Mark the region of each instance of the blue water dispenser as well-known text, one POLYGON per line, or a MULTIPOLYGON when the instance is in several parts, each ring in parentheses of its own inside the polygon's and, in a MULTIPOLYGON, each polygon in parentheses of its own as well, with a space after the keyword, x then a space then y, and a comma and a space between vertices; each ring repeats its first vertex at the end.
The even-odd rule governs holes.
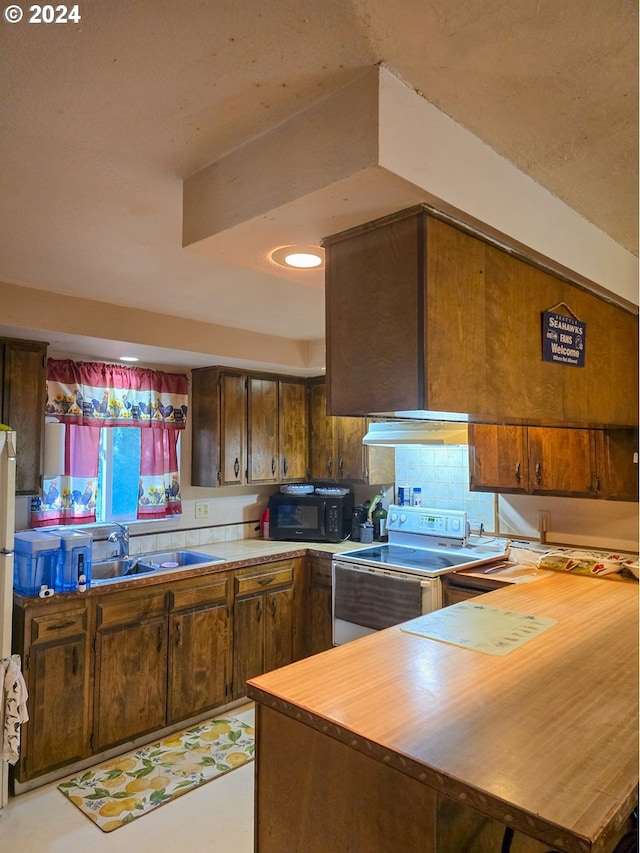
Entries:
POLYGON ((76 530, 59 530, 60 546, 54 588, 56 592, 62 592, 83 591, 90 584, 92 556, 92 534, 76 530))
POLYGON ((59 535, 43 531, 31 530, 16 533, 14 540, 14 587, 17 592, 23 595, 36 595, 40 594, 41 589, 53 591, 56 576, 61 540, 59 535))

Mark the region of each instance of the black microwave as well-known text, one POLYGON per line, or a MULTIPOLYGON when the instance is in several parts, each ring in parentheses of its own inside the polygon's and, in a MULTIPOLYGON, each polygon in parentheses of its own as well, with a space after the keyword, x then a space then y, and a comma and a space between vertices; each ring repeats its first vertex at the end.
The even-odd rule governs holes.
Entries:
POLYGON ((353 507, 353 494, 350 492, 344 495, 328 496, 315 494, 297 495, 290 495, 279 493, 272 495, 269 500, 269 534, 271 539, 291 541, 336 542, 344 541, 351 534, 351 519, 353 507))

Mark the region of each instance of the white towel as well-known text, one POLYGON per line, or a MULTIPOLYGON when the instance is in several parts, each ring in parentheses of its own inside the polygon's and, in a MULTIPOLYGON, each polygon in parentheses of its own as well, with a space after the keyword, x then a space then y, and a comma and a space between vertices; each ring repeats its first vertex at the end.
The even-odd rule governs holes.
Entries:
POLYGON ((20 726, 29 719, 27 709, 28 694, 26 684, 22 674, 20 656, 16 654, 2 660, 4 671, 4 693, 5 711, 2 754, 2 759, 13 765, 18 761, 20 748, 20 726))

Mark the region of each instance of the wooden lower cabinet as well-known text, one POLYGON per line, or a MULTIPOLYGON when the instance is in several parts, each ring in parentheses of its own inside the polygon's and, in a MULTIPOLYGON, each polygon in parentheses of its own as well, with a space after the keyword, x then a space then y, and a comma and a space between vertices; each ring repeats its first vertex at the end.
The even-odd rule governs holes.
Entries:
POLYGON ((171 724, 224 704, 229 698, 229 676, 231 641, 231 627, 229 594, 230 582, 227 574, 208 576, 173 586, 170 595, 167 723, 171 724))
POLYGON ((307 642, 308 655, 312 655, 333 647, 332 634, 332 589, 331 556, 323 557, 310 554, 307 558, 309 581, 307 628, 308 631, 307 642))
POLYGON ((238 571, 234 577, 233 678, 232 699, 246 695, 246 681, 255 676, 290 663, 296 659, 297 636, 295 587, 303 570, 302 559, 291 559, 238 571))
POLYGON ((166 719, 167 689, 167 648, 168 628, 164 586, 141 589, 116 593, 99 599, 97 605, 97 617, 94 710, 94 748, 97 752, 163 727, 166 719))
POLYGON ((13 651, 21 655, 28 691, 29 722, 22 728, 22 753, 13 773, 20 784, 118 746, 205 713, 246 694, 245 683, 249 677, 280 667, 307 655, 306 611, 308 582, 305 557, 260 564, 233 572, 216 572, 186 579, 87 596, 16 599, 13 623, 13 651))
POLYGON ((22 656, 24 675, 29 696, 28 702, 29 720, 21 729, 21 758, 13 770, 16 778, 20 783, 91 755, 91 703, 89 610, 84 604, 65 604, 59 606, 14 608, 14 651, 22 656))
POLYGON ((504 587, 506 583, 489 577, 481 578, 468 576, 461 573, 459 574, 455 572, 442 576, 443 607, 467 600, 497 589, 504 587))

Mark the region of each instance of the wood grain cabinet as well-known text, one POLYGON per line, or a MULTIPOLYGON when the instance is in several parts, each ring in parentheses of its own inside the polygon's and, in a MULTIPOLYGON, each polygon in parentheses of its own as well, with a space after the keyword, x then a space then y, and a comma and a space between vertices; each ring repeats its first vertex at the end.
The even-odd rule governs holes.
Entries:
POLYGON ((572 429, 471 424, 469 428, 470 491, 542 495, 551 495, 638 501, 637 431, 633 429, 605 430, 572 429))
POLYGON ((324 380, 310 383, 310 470, 312 479, 373 484, 393 483, 395 479, 395 457, 393 447, 364 447, 362 441, 368 428, 368 419, 361 417, 338 417, 327 414, 326 386, 324 380))
POLYGON ((443 607, 464 601, 503 587, 508 584, 492 578, 486 577, 481 578, 468 576, 461 573, 454 573, 446 574, 442 576, 443 599, 443 607))
POLYGON ((95 679, 94 702, 94 748, 98 752, 165 726, 167 699, 167 651, 168 631, 166 594, 164 586, 120 592, 98 598, 96 608, 95 679))
POLYGON ((248 373, 215 367, 193 370, 191 411, 192 431, 192 485, 212 487, 223 485, 264 484, 301 481, 308 476, 308 415, 305 380, 271 374, 248 373))
POLYGON ((332 588, 331 555, 324 556, 308 555, 307 560, 309 583, 307 606, 307 654, 312 655, 333 647, 332 634, 332 588))
POLYGON ((21 758, 13 771, 18 782, 24 782, 91 755, 91 712, 90 615, 85 603, 59 603, 52 600, 38 600, 24 608, 14 607, 13 650, 22 657, 24 675, 27 684, 29 720, 21 729, 21 758))
POLYGON ((229 699, 231 638, 230 581, 228 574, 215 574, 172 584, 169 596, 169 635, 167 723, 171 724, 188 718, 225 703, 229 699))
POLYGON ((47 343, 0 338, 0 422, 8 425, 16 431, 16 494, 36 494, 40 492, 41 486, 46 389, 46 359, 47 343))
POLYGON ((424 204, 325 239, 327 376, 329 411, 335 415, 372 415, 414 410, 469 414, 476 422, 588 427, 635 426, 638 422, 638 316, 553 273, 519 247, 482 234, 461 222, 453 222, 424 204), (545 310, 565 311, 564 304, 587 328, 585 367, 543 361, 541 316, 545 310))
POLYGON ((296 650, 298 646, 297 631, 303 629, 296 618, 295 588, 303 569, 301 559, 291 559, 241 570, 234 574, 233 641, 233 682, 232 699, 246 695, 246 681, 255 676, 290 663, 297 658, 296 650))

